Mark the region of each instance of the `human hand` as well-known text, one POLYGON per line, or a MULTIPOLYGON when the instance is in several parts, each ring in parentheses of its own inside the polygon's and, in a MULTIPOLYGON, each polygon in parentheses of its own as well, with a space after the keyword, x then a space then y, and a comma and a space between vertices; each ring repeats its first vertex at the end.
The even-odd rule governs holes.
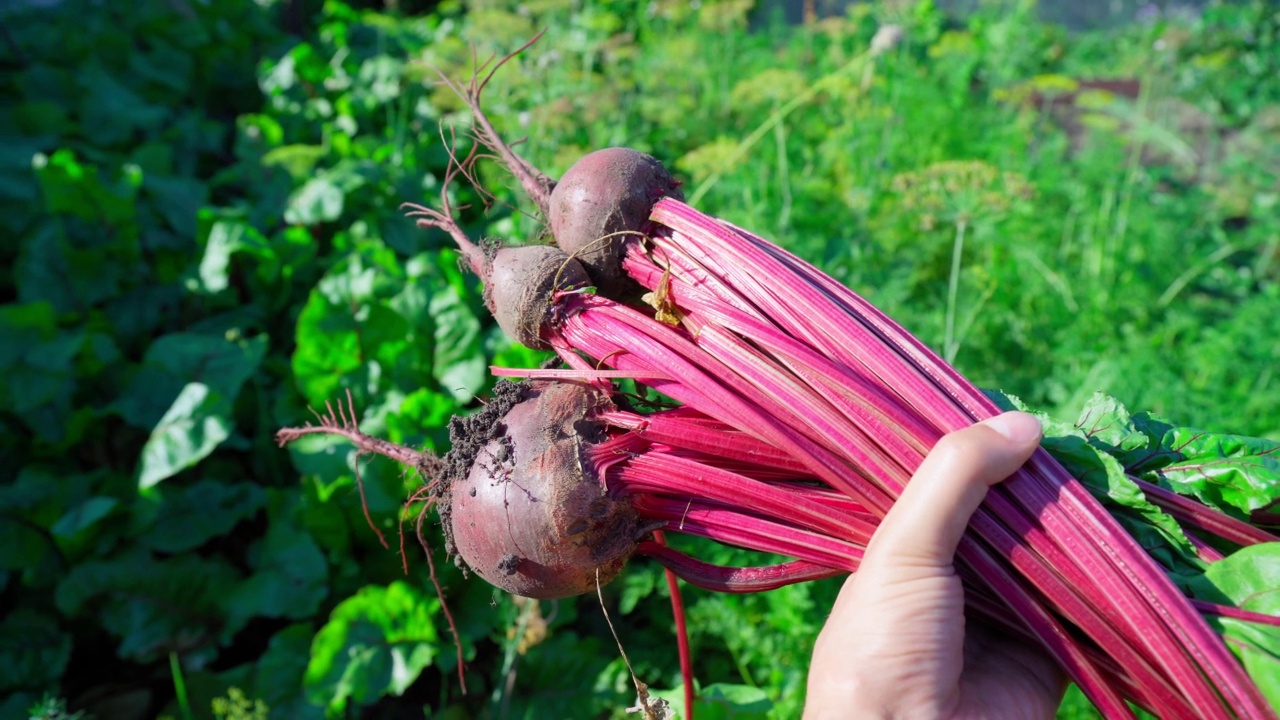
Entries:
POLYGON ((805 718, 1053 718, 1065 689, 1065 679, 1059 666, 1040 648, 975 625, 966 630, 963 587, 953 565, 954 553, 970 518, 985 497, 989 486, 1009 477, 1029 458, 1041 439, 1040 423, 1030 414, 1010 412, 945 436, 931 451, 873 535, 858 571, 848 578, 816 643, 809 676, 805 718))

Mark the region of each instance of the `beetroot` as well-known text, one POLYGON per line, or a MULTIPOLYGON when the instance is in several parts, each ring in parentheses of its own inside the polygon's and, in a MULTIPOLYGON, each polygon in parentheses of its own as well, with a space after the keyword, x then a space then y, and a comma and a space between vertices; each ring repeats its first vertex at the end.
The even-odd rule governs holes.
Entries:
MULTIPOLYGON (((441 79, 465 102, 474 120, 473 134, 479 146, 486 148, 514 176, 548 222, 557 245, 584 265, 601 294, 625 301, 640 297, 640 286, 620 269, 626 239, 645 230, 653 204, 662 197, 683 198, 679 184, 656 158, 636 150, 618 147, 599 150, 580 158, 558 183, 518 154, 495 129, 481 105, 481 93, 500 67, 536 42, 540 34, 490 67, 482 66, 465 86, 442 74, 441 79)), ((471 167, 478 156, 474 145, 470 154, 458 164, 458 173, 475 183, 471 167)), ((477 185, 482 195, 493 196, 477 185)))
POLYGON ((567 253, 581 261, 602 293, 608 297, 627 298, 637 294, 638 286, 621 268, 624 241, 644 231, 648 224, 650 212, 655 202, 662 197, 681 198, 679 184, 658 160, 647 154, 627 148, 608 148, 590 153, 577 161, 554 187, 550 195, 549 224, 557 244, 567 253))
POLYGON ((442 211, 415 204, 406 204, 410 217, 416 217, 418 226, 439 228, 450 234, 472 270, 484 283, 484 299, 487 308, 505 333, 525 346, 537 349, 546 349, 550 346, 542 339, 542 331, 549 318, 554 292, 590 286, 591 280, 581 264, 556 247, 548 245, 507 246, 494 242, 482 247, 471 241, 454 220, 446 195, 442 195, 442 211))
POLYGON ((585 455, 588 445, 605 437, 603 427, 590 418, 596 411, 612 409, 612 403, 602 394, 583 384, 551 382, 501 383, 495 390, 495 397, 482 413, 456 420, 451 428, 454 448, 445 459, 449 478, 439 506, 450 552, 489 583, 514 594, 543 600, 583 594, 613 579, 633 552, 640 535, 636 513, 626 501, 608 497, 585 455))
POLYGON ((556 247, 540 245, 523 246, 499 247, 477 272, 485 283, 484 301, 498 324, 510 337, 531 348, 544 349, 548 346, 541 336, 543 326, 547 322, 553 294, 557 291, 583 287, 592 284, 581 264, 556 247))

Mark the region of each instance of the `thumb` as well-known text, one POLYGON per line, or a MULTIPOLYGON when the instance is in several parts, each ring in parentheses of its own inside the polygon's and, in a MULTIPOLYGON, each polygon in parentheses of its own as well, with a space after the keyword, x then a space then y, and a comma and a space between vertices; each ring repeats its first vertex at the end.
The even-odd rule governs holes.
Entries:
POLYGON ((867 549, 861 566, 884 564, 890 567, 903 561, 941 566, 951 564, 960 539, 970 519, 985 497, 988 487, 1012 475, 1034 452, 1042 436, 1040 422, 1032 415, 1020 412, 1008 412, 943 437, 924 460, 898 499, 881 522, 867 549))

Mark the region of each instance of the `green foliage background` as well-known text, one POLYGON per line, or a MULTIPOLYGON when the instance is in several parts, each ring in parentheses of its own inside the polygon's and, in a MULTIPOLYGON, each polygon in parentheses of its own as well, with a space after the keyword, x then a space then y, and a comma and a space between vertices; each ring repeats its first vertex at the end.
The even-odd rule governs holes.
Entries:
MULTIPOLYGON (((1081 36, 1036 21, 1032 2, 990 2, 961 22, 922 2, 881 2, 794 28, 775 23, 749 1, 474 0, 427 9, 384 4, 69 0, 53 6, 10 4, 0 11, 0 232, 0 702, 0 716, 16 718, 47 694, 102 717, 420 717, 623 717, 635 694, 596 600, 523 603, 464 577, 429 542, 459 630, 469 694, 461 694, 452 639, 417 545, 395 546, 402 503, 422 479, 323 439, 277 448, 273 433, 350 392, 367 433, 442 453, 449 416, 474 409, 492 381, 486 367, 540 362, 499 333, 442 234, 416 229, 397 208, 402 201, 438 203, 448 153, 440 128, 456 128, 464 150, 468 117, 430 68, 466 79, 476 60, 514 49, 542 28, 548 35, 499 74, 484 96, 487 111, 533 162, 555 177, 587 149, 626 144, 653 153, 675 168, 702 209, 753 229, 811 258, 949 356, 974 381, 1071 417, 1098 388, 1178 421, 1280 439, 1280 14, 1261 1, 1081 36), (1080 78, 1136 78, 1140 94, 1078 87, 1080 78), (894 23, 904 38, 881 55, 868 53, 875 31, 894 23), (390 548, 366 524, 355 480, 358 466, 370 515, 390 548)), ((696 673, 706 692, 699 717, 796 717, 809 649, 837 586, 834 580, 745 598, 688 592, 696 673)), ((639 678, 659 689, 680 684, 666 587, 656 568, 637 562, 603 596, 639 678)), ((491 207, 468 186, 447 188, 472 234, 532 241, 542 230, 499 167, 484 167, 491 207)), ((745 562, 745 553, 700 546, 711 560, 745 562)), ((1063 716, 1088 715, 1087 705, 1071 695, 1063 716)))

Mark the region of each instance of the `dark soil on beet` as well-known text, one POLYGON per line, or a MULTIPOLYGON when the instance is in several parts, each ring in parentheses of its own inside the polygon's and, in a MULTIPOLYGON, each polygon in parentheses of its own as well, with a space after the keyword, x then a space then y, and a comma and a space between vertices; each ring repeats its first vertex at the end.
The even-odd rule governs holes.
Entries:
POLYGON ((465 564, 458 555, 451 529, 452 499, 452 488, 459 481, 466 478, 479 455, 492 440, 505 435, 506 429, 503 419, 513 406, 527 398, 529 388, 527 383, 501 380, 495 384, 492 395, 481 411, 470 415, 453 417, 449 424, 451 448, 442 460, 443 470, 439 476, 441 481, 436 492, 438 513, 445 538, 445 550, 458 566, 466 570, 465 564))

